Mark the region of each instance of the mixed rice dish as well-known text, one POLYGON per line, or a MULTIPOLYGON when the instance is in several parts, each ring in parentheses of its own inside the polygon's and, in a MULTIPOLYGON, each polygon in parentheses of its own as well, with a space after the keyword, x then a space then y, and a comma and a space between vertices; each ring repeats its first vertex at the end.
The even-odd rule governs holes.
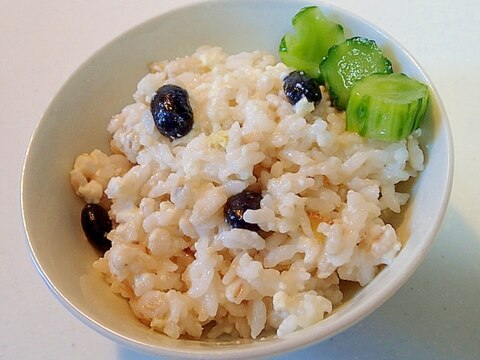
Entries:
POLYGON ((92 265, 111 286, 111 290, 127 299, 135 315, 146 325, 173 338, 214 339, 224 335, 253 339, 272 332, 282 336, 317 323, 342 303, 341 282, 346 281, 367 285, 382 267, 392 262, 402 247, 395 230, 381 218, 388 212, 399 213, 410 195, 396 191, 396 184, 406 181, 423 169, 424 156, 418 142, 422 130, 418 129, 403 140, 392 142, 367 139, 345 129, 345 113, 332 106, 328 91, 321 85, 321 99, 316 105, 304 98, 292 105, 285 95, 282 82, 294 69, 277 60, 274 55, 259 51, 227 55, 222 48, 205 46, 189 56, 151 64, 149 73, 138 83, 133 102, 112 118, 108 126, 111 137, 111 155, 97 150, 78 156, 70 175, 73 188, 87 203, 106 207, 113 229, 108 233, 109 249, 92 265), (151 110, 151 103, 158 89, 165 85, 176 85, 187 91, 194 119, 191 130, 182 137, 169 138, 158 131, 151 110), (259 194, 259 206, 246 209, 242 215, 245 223, 256 225, 253 229, 232 226, 225 218, 225 207, 231 197, 245 192, 259 194))

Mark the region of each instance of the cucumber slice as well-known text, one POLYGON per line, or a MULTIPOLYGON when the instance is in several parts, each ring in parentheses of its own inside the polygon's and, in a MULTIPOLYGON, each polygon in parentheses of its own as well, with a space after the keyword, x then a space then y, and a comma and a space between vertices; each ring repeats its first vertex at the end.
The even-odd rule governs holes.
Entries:
POLYGON ((314 79, 320 80, 320 71, 319 66, 321 62, 326 56, 330 47, 344 40, 344 34, 342 26, 328 19, 316 5, 303 8, 293 17, 292 22, 295 32, 285 34, 281 40, 279 47, 279 55, 282 62, 289 66, 298 70, 302 70, 314 79))
POLYGON ((320 65, 320 69, 333 102, 334 106, 341 110, 345 109, 347 105, 350 89, 355 82, 369 75, 376 73, 393 73, 392 64, 382 53, 375 41, 360 37, 353 37, 340 44, 334 46, 330 49, 326 58, 320 65))
POLYGON ((397 141, 404 138, 421 126, 426 113, 429 99, 429 89, 426 85, 408 77, 404 74, 396 73, 392 74, 374 74, 357 81, 352 87, 346 111, 346 130, 355 132, 364 137, 378 140, 397 141))

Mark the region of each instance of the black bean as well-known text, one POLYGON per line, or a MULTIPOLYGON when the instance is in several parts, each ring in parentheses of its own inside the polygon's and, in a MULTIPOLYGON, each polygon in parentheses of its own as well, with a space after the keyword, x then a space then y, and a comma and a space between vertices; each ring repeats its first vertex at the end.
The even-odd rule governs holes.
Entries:
POLYGON ((302 71, 293 71, 284 79, 283 86, 284 92, 289 102, 293 105, 300 101, 302 97, 306 97, 307 101, 316 104, 320 102, 321 98, 321 94, 319 86, 317 82, 302 71))
POLYGON ((160 133, 172 140, 182 137, 188 134, 193 126, 193 112, 189 100, 188 92, 184 89, 175 85, 164 85, 158 89, 151 102, 150 106, 154 121, 155 124, 160 133))
POLYGON ((257 224, 247 223, 243 217, 246 210, 251 209, 253 210, 260 209, 260 201, 262 200, 262 196, 260 193, 248 191, 244 191, 229 197, 224 207, 224 215, 227 222, 232 228, 238 228, 245 229, 253 231, 259 231, 260 229, 257 224))
POLYGON ((112 222, 108 215, 108 212, 101 206, 97 204, 86 204, 82 210, 81 215, 81 222, 84 233, 91 244, 100 251, 105 252, 111 248, 111 241, 107 238, 107 234, 112 230, 112 222))

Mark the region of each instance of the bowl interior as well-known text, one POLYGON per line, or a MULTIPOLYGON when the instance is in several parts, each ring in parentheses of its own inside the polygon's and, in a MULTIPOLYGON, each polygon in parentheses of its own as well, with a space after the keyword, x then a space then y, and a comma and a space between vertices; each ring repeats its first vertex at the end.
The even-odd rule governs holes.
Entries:
MULTIPOLYGON (((56 296, 74 315, 103 334, 119 342, 162 355, 191 357, 202 356, 232 358, 269 355, 331 336, 363 318, 387 299, 408 279, 428 250, 444 213, 451 185, 452 167, 452 151, 449 127, 444 111, 433 88, 428 118, 425 124, 424 148, 427 153, 427 166, 412 186, 412 197, 398 229, 399 234, 405 246, 393 264, 382 271, 371 284, 359 291, 345 304, 323 322, 281 339, 272 337, 263 341, 219 342, 205 342, 170 339, 148 329, 133 316, 126 301, 110 292, 107 285, 91 268, 91 264, 98 256, 83 238, 79 217, 82 201, 76 197, 69 183, 69 172, 77 155, 98 148, 108 152, 108 135, 106 129, 109 119, 131 101, 137 82, 148 71, 147 66, 150 62, 189 54, 202 45, 220 45, 232 54, 240 51, 264 50, 275 53, 281 36, 291 28, 290 19, 302 7, 313 3, 304 1, 276 0, 258 2, 234 0, 227 2, 215 1, 202 3, 154 18, 119 37, 96 53, 72 75, 53 100, 38 125, 30 144, 25 163, 22 184, 22 208, 25 227, 33 260, 44 280, 56 296)), ((348 35, 364 36, 375 40, 393 62, 394 68, 426 83, 431 82, 401 46, 375 27, 350 14, 330 6, 319 4, 324 12, 343 25, 348 35)))

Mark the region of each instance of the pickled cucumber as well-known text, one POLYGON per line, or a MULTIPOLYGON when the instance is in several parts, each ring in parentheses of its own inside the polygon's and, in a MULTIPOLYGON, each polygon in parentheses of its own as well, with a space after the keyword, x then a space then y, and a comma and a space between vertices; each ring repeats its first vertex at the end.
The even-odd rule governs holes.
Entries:
POLYGON ((286 33, 281 40, 279 47, 279 56, 283 63, 298 70, 302 70, 313 78, 322 81, 319 68, 320 64, 327 54, 330 47, 343 41, 344 37, 343 27, 327 18, 318 6, 310 6, 301 9, 292 19, 292 24, 294 28, 294 33, 286 33))
POLYGON ((391 74, 374 74, 357 81, 351 89, 346 112, 346 129, 367 138, 388 141, 397 141, 407 137, 411 133, 421 126, 427 110, 429 98, 429 91, 428 86, 400 73, 391 74))
POLYGON ((355 82, 369 75, 376 73, 392 73, 393 71, 391 62, 382 53, 375 41, 360 37, 354 37, 334 46, 330 49, 326 58, 322 62, 320 66, 321 72, 324 78, 326 86, 332 99, 334 106, 341 110, 345 109, 347 104, 350 91, 355 82))

